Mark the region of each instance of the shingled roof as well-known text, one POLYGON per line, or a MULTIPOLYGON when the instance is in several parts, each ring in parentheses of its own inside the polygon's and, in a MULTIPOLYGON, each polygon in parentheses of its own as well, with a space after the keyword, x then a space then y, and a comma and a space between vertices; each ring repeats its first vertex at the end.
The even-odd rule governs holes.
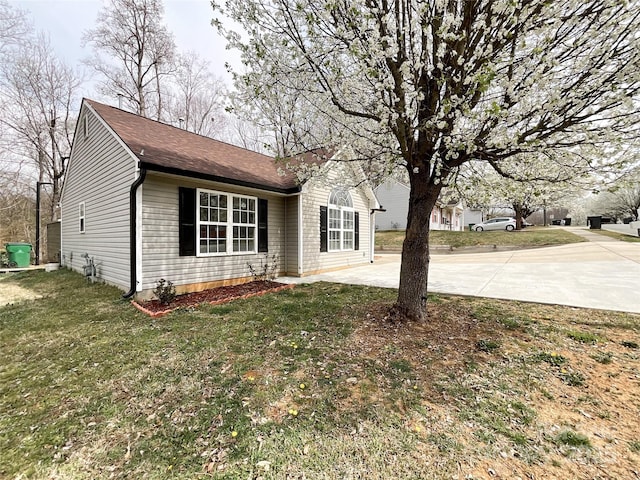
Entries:
POLYGON ((206 137, 84 98, 85 103, 93 109, 109 126, 139 160, 141 167, 151 170, 245 186, 283 193, 293 193, 299 191, 300 187, 295 174, 287 171, 283 176, 284 164, 271 157, 206 137))

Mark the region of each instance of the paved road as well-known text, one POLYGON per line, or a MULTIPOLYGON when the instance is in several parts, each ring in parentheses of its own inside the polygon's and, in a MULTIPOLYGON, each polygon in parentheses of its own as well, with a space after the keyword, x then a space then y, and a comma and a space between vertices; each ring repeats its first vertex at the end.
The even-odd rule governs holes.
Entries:
MULTIPOLYGON (((517 300, 640 313, 640 243, 621 242, 577 227, 563 227, 586 238, 589 242, 552 247, 525 250, 447 255, 432 255, 429 276, 429 291, 434 292, 517 300)), ((377 255, 374 264, 300 278, 285 277, 278 280, 293 283, 309 283, 317 281, 325 281, 397 288, 399 283, 400 255, 396 254, 377 255)))

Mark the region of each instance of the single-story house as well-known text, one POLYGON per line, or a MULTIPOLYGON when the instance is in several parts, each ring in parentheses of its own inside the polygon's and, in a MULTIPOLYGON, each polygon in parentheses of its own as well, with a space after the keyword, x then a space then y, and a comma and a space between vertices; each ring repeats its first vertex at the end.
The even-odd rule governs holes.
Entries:
POLYGON ((303 182, 282 161, 83 98, 61 197, 61 264, 82 273, 89 259, 93 260, 95 276, 126 291, 125 296, 149 297, 160 279, 171 281, 181 293, 252 280, 249 265, 259 268, 263 261, 276 258, 278 275, 300 276, 373 262, 375 212, 379 205, 362 172, 348 162, 339 162, 340 152, 330 157, 307 155, 306 160, 315 163, 319 174, 303 182))
MULTIPOLYGON (((406 230, 410 187, 394 178, 389 178, 374 189, 376 197, 383 206, 385 211, 377 214, 375 218, 377 230, 406 230)), ((438 200, 431 213, 430 224, 430 230, 452 230, 459 231, 464 229, 463 207, 459 201, 447 202, 438 200)))

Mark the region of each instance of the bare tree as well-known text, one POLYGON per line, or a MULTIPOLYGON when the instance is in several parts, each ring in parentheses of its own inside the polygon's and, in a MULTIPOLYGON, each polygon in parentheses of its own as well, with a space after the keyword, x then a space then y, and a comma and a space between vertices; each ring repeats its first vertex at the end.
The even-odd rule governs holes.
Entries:
POLYGON ((223 80, 212 73, 208 62, 202 59, 193 51, 177 57, 175 73, 173 77, 171 100, 168 110, 168 122, 195 133, 210 137, 220 137, 226 129, 227 119, 224 109, 227 91, 223 80))
POLYGON ((122 96, 129 107, 139 115, 160 120, 163 115, 167 79, 174 69, 175 44, 171 34, 162 22, 163 8, 161 0, 110 0, 109 4, 103 8, 98 18, 96 28, 88 30, 83 34, 83 43, 93 46, 94 56, 85 62, 101 76, 100 88, 102 93, 113 97, 122 96))
POLYGON ((24 176, 18 174, 14 171, 6 171, 0 170, 0 215, 2 219, 2 227, 0 230, 0 245, 12 241, 18 241, 32 243, 35 239, 34 225, 33 220, 35 209, 35 203, 31 189, 32 183, 25 180, 24 176))
POLYGON ((22 43, 24 39, 32 34, 32 28, 28 21, 26 13, 10 6, 6 0, 0 0, 0 55, 4 54, 9 49, 22 43))
POLYGON ((5 61, 0 69, 0 82, 5 110, 0 118, 0 125, 11 134, 14 156, 19 157, 21 153, 35 169, 38 182, 52 182, 53 195, 49 210, 53 219, 55 206, 59 200, 60 190, 66 169, 66 161, 70 152, 73 132, 75 125, 75 110, 81 79, 75 71, 56 57, 47 38, 41 35, 32 43, 23 45, 5 57, 5 61))
POLYGON ((271 145, 274 139, 272 130, 264 130, 261 126, 254 122, 238 116, 231 112, 228 121, 228 125, 225 137, 228 142, 246 149, 267 154, 272 152, 271 145))
MULTIPOLYGON (((472 160, 484 161, 505 177, 519 177, 519 162, 509 160, 528 158, 547 166, 537 170, 554 174, 557 164, 580 171, 616 167, 615 154, 620 145, 637 143, 640 118, 637 101, 640 90, 640 52, 637 33, 640 28, 639 1, 599 0, 372 0, 226 0, 223 6, 214 2, 214 7, 238 22, 247 34, 227 32, 230 45, 240 49, 247 72, 237 78, 236 87, 253 95, 257 104, 271 106, 279 97, 297 92, 307 100, 295 107, 305 109, 298 118, 321 118, 335 128, 318 131, 327 134, 323 144, 349 146, 354 160, 402 162, 410 179, 409 211, 395 312, 399 318, 425 320, 429 261, 429 216, 442 189, 453 181, 458 167, 472 160)), ((304 145, 294 146, 290 150, 304 150, 304 145)))

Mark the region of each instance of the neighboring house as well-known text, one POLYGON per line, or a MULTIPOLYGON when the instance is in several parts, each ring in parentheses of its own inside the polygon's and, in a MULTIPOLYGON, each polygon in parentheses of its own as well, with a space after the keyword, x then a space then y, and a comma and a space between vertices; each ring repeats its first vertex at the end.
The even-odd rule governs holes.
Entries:
POLYGON ((471 225, 480 223, 484 221, 484 215, 481 209, 467 207, 464 210, 463 216, 464 220, 464 225, 465 229, 471 225))
MULTIPOLYGON (((377 230, 406 230, 410 187, 394 179, 388 179, 375 189, 375 195, 385 211, 378 213, 375 218, 377 230)), ((431 213, 430 230, 464 230, 463 210, 460 202, 447 203, 438 201, 431 213)))
POLYGON ((321 175, 302 183, 273 158, 195 134, 84 98, 82 103, 61 199, 61 263, 80 272, 90 257, 95 262, 97 278, 126 290, 126 296, 148 297, 160 278, 172 281, 180 293, 251 280, 248 264, 258 268, 267 257, 277 256, 278 274, 301 276, 373 261, 374 214, 379 205, 361 173, 348 164, 308 155, 307 160, 316 163, 321 175))

